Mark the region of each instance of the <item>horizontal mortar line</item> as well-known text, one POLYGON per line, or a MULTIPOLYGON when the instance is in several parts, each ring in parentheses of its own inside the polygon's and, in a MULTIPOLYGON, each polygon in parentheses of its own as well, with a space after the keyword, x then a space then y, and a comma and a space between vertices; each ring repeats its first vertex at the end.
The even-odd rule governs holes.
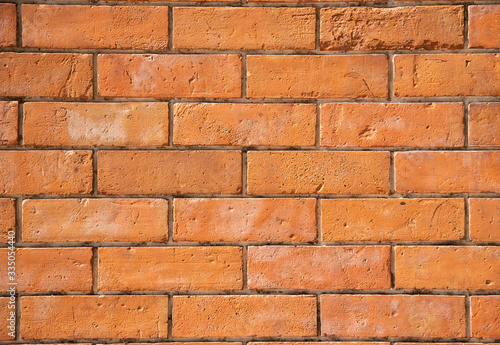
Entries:
MULTIPOLYGON (((57 291, 47 292, 18 292, 16 297, 58 296, 152 296, 167 296, 171 294, 175 296, 302 296, 306 295, 311 296, 332 295, 330 294, 341 295, 409 295, 413 296, 417 295, 422 296, 461 296, 465 297, 468 292, 472 296, 496 296, 500 294, 500 290, 442 290, 402 289, 386 290, 346 289, 320 289, 316 290, 308 289, 279 289, 269 290, 248 289, 246 290, 160 290, 155 291, 151 290, 129 291, 107 291, 99 290, 96 295, 90 291, 86 292, 57 291)), ((10 296, 8 293, 2 292, 0 297, 5 297, 10 296)))
POLYGON ((417 48, 413 50, 409 49, 400 50, 396 49, 374 50, 339 50, 335 51, 310 49, 311 50, 293 49, 271 49, 267 50, 261 49, 210 49, 204 48, 182 49, 163 50, 145 49, 125 49, 89 48, 82 49, 74 48, 54 48, 32 47, 1 47, 0 52, 35 53, 43 53, 50 54, 54 53, 79 54, 89 54, 112 55, 118 54, 127 55, 146 55, 150 54, 155 55, 240 55, 242 54, 263 56, 268 55, 289 56, 293 55, 322 56, 345 56, 368 55, 385 55, 389 54, 402 55, 422 55, 445 54, 452 55, 475 54, 496 54, 500 53, 500 49, 496 48, 466 48, 450 50, 420 50, 417 48))
POLYGON ((181 198, 284 198, 308 198, 331 199, 363 199, 367 198, 382 199, 407 199, 430 198, 440 198, 444 199, 451 198, 465 198, 466 194, 471 198, 496 198, 500 197, 500 193, 411 193, 377 194, 282 194, 198 194, 192 193, 190 194, 118 194, 112 195, 100 194, 96 195, 90 194, 73 194, 63 195, 57 194, 46 195, 6 194, 0 195, 0 198, 16 198, 22 195, 25 200, 34 199, 79 199, 130 198, 158 198, 156 199, 181 198))

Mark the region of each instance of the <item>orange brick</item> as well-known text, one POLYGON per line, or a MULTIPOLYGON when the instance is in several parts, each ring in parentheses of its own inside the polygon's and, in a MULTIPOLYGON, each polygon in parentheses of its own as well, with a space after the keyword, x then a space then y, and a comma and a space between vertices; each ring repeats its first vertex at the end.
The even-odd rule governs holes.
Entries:
POLYGON ((396 288, 416 289, 497 289, 500 285, 500 248, 495 247, 477 246, 462 247, 456 246, 396 246, 395 251, 395 279, 396 288))
POLYGON ((44 339, 121 338, 156 338, 167 337, 168 311, 168 296, 144 295, 135 295, 131 296, 22 296, 21 301, 21 338, 26 339, 44 339))
POLYGON ((469 204, 470 202, 470 236, 472 241, 477 242, 485 242, 496 241, 500 242, 500 199, 470 199, 469 204))
POLYGON ((163 50, 168 49, 168 7, 144 6, 87 6, 22 4, 22 23, 23 47, 78 49, 140 49, 163 50))
POLYGON ((327 341, 315 342, 311 341, 305 342, 299 342, 296 341, 292 342, 248 342, 249 345, 388 345, 391 343, 383 342, 331 342, 327 341))
POLYGON ((390 246, 346 246, 322 247, 302 246, 298 247, 284 246, 268 246, 254 247, 250 246, 248 250, 248 288, 253 289, 383 289, 391 287, 390 261, 390 246))
POLYGON ((472 337, 479 338, 500 338, 500 296, 471 296, 471 327, 472 337))
POLYGON ((241 153, 236 151, 205 151, 99 151, 98 156, 98 172, 99 192, 103 194, 164 194, 209 193, 227 194, 240 193, 242 186, 241 176, 242 170, 242 164, 241 153))
POLYGON ((464 19, 463 6, 417 6, 413 7, 380 8, 370 7, 321 8, 321 50, 350 50, 421 49, 433 50, 438 49, 459 49, 464 47, 464 19))
POLYGON ((322 240, 331 242, 344 241, 443 241, 462 240, 465 234, 464 227, 465 212, 463 199, 397 199, 326 199, 321 201, 321 220, 322 240))
POLYGON ((237 98, 241 96, 241 60, 239 55, 140 55, 108 54, 98 56, 98 72, 99 96, 108 97, 214 97, 237 98))
POLYGON ((432 338, 457 338, 466 336, 465 298, 461 296, 404 295, 321 295, 321 322, 323 335, 342 337, 409 337, 432 338))
POLYGON ((9 238, 9 232, 13 231, 16 232, 16 199, 0 199, 0 237, 1 235, 0 243, 4 243, 8 242, 9 238))
POLYGON ((0 151, 0 194, 89 194, 92 190, 93 173, 92 170, 92 151, 64 151, 46 150, 44 151, 0 151))
POLYGON ((464 108, 462 103, 332 103, 321 105, 321 120, 320 133, 322 146, 343 147, 388 147, 392 146, 413 147, 435 146, 440 147, 455 147, 464 145, 464 108))
MULTIPOLYGON (((0 101, 0 122, 2 125, 0 128, 0 145, 16 145, 18 142, 18 101, 6 102, 0 101)), ((1 3, 0 6, 1 9, 1 3)))
POLYGON ((303 194, 307 193, 318 194, 389 194, 389 152, 323 152, 301 151, 250 151, 248 155, 248 191, 252 194, 303 194))
POLYGON ((492 5, 484 5, 470 6, 468 7, 469 15, 469 48, 500 48, 500 35, 497 28, 500 26, 500 5, 492 5))
MULTIPOLYGON (((84 291, 92 291, 92 248, 18 248, 15 255, 16 279, 17 284, 16 289, 21 292, 84 291)), ((2 263, 7 263, 7 257, 11 255, 11 250, 3 247, 0 251, 0 259, 2 263)), ((12 286, 8 284, 8 279, 2 279, 0 286, 1 292, 6 292, 12 286)), ((7 277, 8 272, 7 265, 8 264, 0 265, 0 276, 7 277)))
POLYGON ((23 135, 24 145, 53 146, 150 146, 168 145, 169 119, 168 103, 71 103, 31 102, 24 105, 23 135))
POLYGON ((315 146, 316 105, 310 104, 241 104, 235 103, 231 104, 223 103, 177 103, 174 107, 174 145, 223 145, 246 146, 315 146))
POLYGON ((239 290, 243 287, 242 264, 242 249, 238 247, 179 247, 175 248, 163 247, 152 248, 142 247, 124 248, 117 247, 113 248, 99 248, 99 290, 110 291, 155 290, 239 290))
POLYGON ((16 46, 17 42, 17 21, 16 4, 10 3, 2 3, 0 6, 0 47, 7 47, 16 46))
POLYGON ((473 103, 469 105, 469 145, 474 146, 500 146, 500 134, 497 132, 500 127, 500 102, 498 103, 473 103))
POLYGON ((500 54, 434 54, 414 55, 395 55, 394 60, 395 69, 394 78, 394 92, 396 97, 415 97, 460 96, 500 96, 500 54))
MULTIPOLYGON (((299 0, 301 1, 293 0, 249 0, 249 3, 280 3, 295 3, 293 4, 302 3, 312 3, 312 2, 316 3, 329 2, 327 3, 344 2, 350 2, 351 0, 347 1, 343 0, 299 0)), ((379 2, 384 2, 387 0, 362 0, 358 1, 355 1, 359 3, 372 2, 378 3, 379 2)))
POLYGON ((388 98, 388 61, 386 55, 317 56, 305 56, 301 55, 287 56, 279 55, 263 56, 253 55, 247 57, 247 94, 249 98, 388 98))
POLYGON ((293 49, 298 50, 315 49, 315 27, 316 17, 314 8, 291 8, 281 7, 277 8, 237 7, 173 7, 174 22, 173 27, 173 46, 177 49, 293 49))
POLYGON ((39 200, 31 199, 23 201, 23 242, 109 242, 113 241, 136 242, 162 242, 168 240, 168 201, 161 199, 47 199, 39 200))
POLYGON ((0 340, 9 340, 14 341, 16 336, 15 335, 15 331, 17 327, 15 319, 17 314, 15 309, 16 305, 16 297, 0 297, 0 340))
POLYGON ((316 336, 316 297, 307 295, 295 296, 277 295, 243 296, 173 296, 173 324, 172 333, 173 337, 237 337, 254 336, 259 337, 270 336, 316 336))
POLYGON ((71 97, 88 98, 92 96, 93 92, 93 70, 92 54, 40 53, 26 53, 0 52, 0 63, 3 67, 0 71, 0 78, 3 82, 0 85, 0 96, 19 97, 71 97))
POLYGON ((175 241, 193 241, 210 242, 243 241, 290 242, 297 242, 314 241, 316 237, 316 200, 311 198, 304 199, 290 198, 283 199, 259 198, 247 198, 241 199, 231 198, 223 199, 219 198, 209 199, 188 198, 174 200, 174 225, 173 236, 175 241))
POLYGON ((499 173, 500 169, 500 151, 472 151, 450 152, 416 151, 412 152, 399 152, 395 154, 395 183, 397 192, 434 193, 465 193, 496 192, 500 191, 499 173))

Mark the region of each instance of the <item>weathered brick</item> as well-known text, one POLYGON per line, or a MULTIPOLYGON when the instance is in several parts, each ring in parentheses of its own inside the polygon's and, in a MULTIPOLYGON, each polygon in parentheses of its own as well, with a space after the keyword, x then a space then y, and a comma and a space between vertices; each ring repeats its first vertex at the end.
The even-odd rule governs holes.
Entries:
POLYGON ((315 27, 316 17, 314 8, 294 8, 278 7, 274 8, 242 7, 174 7, 173 12, 174 21, 173 28, 173 47, 177 49, 293 49, 298 50, 315 49, 315 27))
POLYGON ((500 151, 470 151, 452 152, 414 151, 412 152, 399 152, 395 154, 395 186, 397 192, 434 193, 465 193, 500 192, 499 170, 500 172, 500 151))
POLYGON ((92 96, 93 92, 93 70, 92 54, 46 53, 26 53, 0 52, 0 65, 4 67, 0 71, 0 78, 3 82, 0 85, 0 96, 17 97, 69 97, 88 98, 92 96))
POLYGON ((343 147, 388 147, 392 146, 413 147, 427 147, 431 146, 444 147, 455 147, 464 145, 464 108, 462 103, 330 103, 321 105, 321 120, 320 133, 322 146, 343 147))
MULTIPOLYGON (((247 2, 252 3, 257 3, 255 2, 265 3, 270 3, 268 2, 275 3, 296 3, 294 4, 301 3, 312 3, 310 2, 319 3, 326 2, 330 3, 341 2, 349 2, 353 0, 346 1, 344 0, 299 0, 301 1, 293 0, 250 0, 247 2)), ((355 1, 360 3, 369 2, 376 2, 374 3, 380 2, 384 2, 387 0, 362 0, 358 1, 355 1)))
POLYGON ((419 49, 435 50, 440 49, 459 49, 464 47, 464 19, 463 6, 414 6, 408 7, 383 8, 367 7, 321 8, 321 50, 350 50, 419 49))
POLYGON ((500 48, 500 35, 497 28, 500 26, 500 5, 490 4, 486 5, 468 6, 469 16, 469 28, 468 32, 469 38, 469 48, 500 48))
POLYGON ((247 57, 247 94, 249 98, 388 98, 388 61, 386 55, 317 56, 306 56, 296 55, 288 56, 278 55, 264 56, 252 55, 247 57))
POLYGON ((474 146, 500 146, 500 134, 497 132, 500 127, 500 102, 498 103, 473 103, 469 105, 469 145, 474 146))
POLYGON ((389 152, 323 152, 301 151, 250 151, 248 155, 248 191, 252 194, 300 194, 304 193, 321 194, 389 194, 389 152))
MULTIPOLYGON (((16 290, 23 292, 84 291, 88 292, 92 290, 92 248, 18 248, 15 255, 16 279, 16 290)), ((6 264, 0 266, 0 276, 7 277, 8 267, 6 263, 11 250, 6 248, 0 248, 0 261, 6 264)), ((8 279, 2 279, 0 285, 0 290, 5 293, 11 286, 8 279)))
POLYGON ((317 331, 316 320, 316 297, 307 295, 295 296, 278 295, 242 296, 215 296, 173 296, 173 324, 172 333, 173 337, 235 337, 254 336, 259 337, 270 336, 315 336, 317 331))
POLYGON ((144 295, 133 295, 131 296, 22 296, 21 301, 21 338, 26 339, 46 339, 119 338, 166 338, 168 331, 168 296, 144 295))
POLYGON ((168 49, 168 7, 146 6, 91 6, 22 4, 22 29, 23 47, 75 49, 140 49, 163 50, 168 49))
POLYGON ((472 337, 477 338, 500 338, 500 296, 471 296, 471 327, 472 337))
POLYGON ((246 146, 315 146, 316 106, 311 104, 271 104, 207 103, 177 103, 174 107, 174 145, 223 145, 246 146))
POLYGON ((74 103, 30 102, 24 104, 23 139, 24 145, 49 146, 154 146, 168 145, 169 121, 168 103, 74 103))
POLYGON ((16 4, 10 3, 2 3, 0 6, 0 47, 7 47, 16 46, 17 42, 17 21, 16 4))
POLYGON ((465 296, 402 295, 321 295, 321 322, 323 335, 343 337, 408 337, 431 338, 457 338, 466 336, 465 296))
POLYGON ((460 247, 456 246, 395 246, 395 282, 396 288, 416 289, 497 289, 500 284, 500 248, 495 247, 477 246, 460 247))
POLYGON ((16 327, 17 329, 16 322, 16 297, 0 297, 0 340, 9 340, 14 341, 16 337, 15 333, 16 327))
POLYGON ((321 219, 322 241, 443 241, 462 240, 465 234, 464 223, 465 215, 463 199, 378 199, 335 199, 321 200, 321 219))
POLYGON ((113 241, 134 242, 162 242, 168 240, 168 201, 163 199, 28 199, 23 202, 23 242, 109 242, 113 241))
POLYGON ((406 54, 404 55, 395 55, 394 60, 395 69, 394 78, 394 92, 396 97, 419 97, 456 96, 500 96, 500 54, 426 54, 420 55, 406 54))
POLYGON ((210 242, 243 241, 290 242, 297 242, 314 241, 316 237, 316 200, 312 198, 303 199, 291 198, 281 199, 269 198, 244 198, 240 199, 232 198, 216 198, 210 199, 184 198, 174 200, 174 224, 173 235, 174 241, 191 241, 210 242))
POLYGON ((9 102, 5 101, 0 101, 0 121, 1 125, 0 130, 0 145, 16 145, 18 142, 18 102, 16 101, 9 102))
POLYGON ((238 247, 179 247, 175 248, 163 247, 152 248, 148 247, 132 247, 126 248, 99 248, 99 280, 98 284, 99 290, 110 291, 155 290, 240 290, 243 286, 242 265, 242 249, 238 247))
POLYGON ((43 151, 0 151, 0 194, 89 194, 92 190, 93 173, 92 170, 92 151, 65 151, 45 150, 43 151))
POLYGON ((248 288, 253 289, 383 289, 391 287, 390 261, 390 246, 346 246, 322 247, 302 246, 298 247, 284 246, 262 246, 256 247, 250 246, 248 250, 248 288))
POLYGON ((0 201, 0 237, 1 235, 0 243, 6 243, 8 240, 8 235, 9 231, 16 231, 16 199, 5 199, 1 198, 0 201))
POLYGON ((241 175, 242 169, 242 162, 241 153, 236 151, 205 151, 99 151, 98 156, 98 174, 99 192, 103 194, 166 194, 207 193, 230 194, 240 192, 242 187, 241 175))
POLYGON ((241 96, 241 58, 237 55, 142 55, 108 54, 98 56, 98 74, 99 96, 106 97, 214 97, 236 98, 241 96))
POLYGON ((470 237, 473 242, 487 242, 496 241, 500 242, 500 199, 469 199, 470 207, 470 214, 469 218, 470 224, 470 237))

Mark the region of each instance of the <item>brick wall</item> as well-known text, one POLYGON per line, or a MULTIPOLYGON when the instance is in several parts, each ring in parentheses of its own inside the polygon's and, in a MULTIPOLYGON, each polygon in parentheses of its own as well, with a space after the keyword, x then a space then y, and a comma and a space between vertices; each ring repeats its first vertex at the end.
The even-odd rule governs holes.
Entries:
POLYGON ((393 1, 360 2, 269 0, 203 2, 47 0, 20 0, 0 3, 0 299, 0 344, 40 344, 177 343, 184 345, 367 345, 482 344, 500 340, 500 1, 393 1))

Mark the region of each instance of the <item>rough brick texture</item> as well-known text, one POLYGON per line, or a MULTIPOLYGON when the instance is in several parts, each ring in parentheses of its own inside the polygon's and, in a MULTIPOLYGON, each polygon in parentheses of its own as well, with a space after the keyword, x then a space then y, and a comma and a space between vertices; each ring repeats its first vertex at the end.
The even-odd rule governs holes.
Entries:
POLYGON ((420 0, 4 0, 0 6, 0 345, 127 345, 486 345, 500 342, 500 0, 420 0))

